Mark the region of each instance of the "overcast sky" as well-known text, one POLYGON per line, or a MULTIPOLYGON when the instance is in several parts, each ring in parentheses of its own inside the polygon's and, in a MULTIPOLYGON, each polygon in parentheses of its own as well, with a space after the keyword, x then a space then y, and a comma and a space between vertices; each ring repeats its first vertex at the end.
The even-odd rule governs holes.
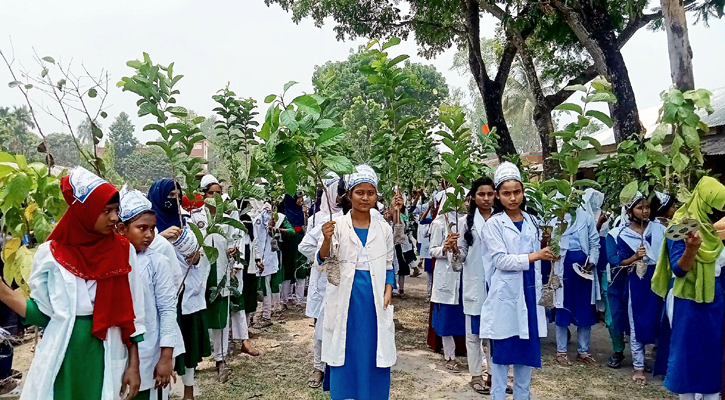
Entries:
MULTIPOLYGON (((127 0, 123 2, 80 0, 3 1, 0 29, 0 50, 11 56, 10 39, 13 44, 17 67, 38 74, 40 69, 33 60, 33 47, 40 57, 49 55, 66 63, 72 59, 75 68, 81 68, 81 62, 93 73, 105 68, 110 73, 112 86, 107 102, 109 118, 101 123, 106 128, 118 113, 125 111, 132 116, 136 127, 136 136, 143 142, 153 139, 152 133, 140 131, 142 126, 156 121, 136 117, 136 95, 116 88, 115 83, 132 72, 125 64, 127 60, 141 58, 144 51, 149 53, 154 61, 165 65, 175 61, 175 72, 186 75, 179 84, 179 104, 208 117, 214 105, 211 96, 228 82, 238 95, 257 99, 263 115, 266 108, 262 101, 267 94, 280 92, 284 84, 291 80, 300 82, 292 94, 311 90, 311 77, 315 66, 330 60, 345 60, 351 49, 367 41, 337 42, 331 22, 320 30, 307 20, 296 26, 289 15, 276 6, 267 8, 262 0, 208 0, 204 2, 187 0, 127 0)), ((634 36, 623 51, 640 110, 659 103, 659 93, 670 85, 669 68, 665 32, 652 33, 643 29, 634 36)), ((725 21, 714 20, 708 29, 701 24, 690 28, 690 38, 693 49, 696 86, 712 89, 725 85, 725 21)), ((432 60, 424 60, 416 56, 415 42, 409 41, 395 50, 413 55, 413 60, 433 64, 446 78, 450 86, 467 87, 467 79, 450 70, 454 49, 432 60)), ((0 70, 0 106, 22 105, 24 101, 17 89, 9 89, 6 83, 12 80, 3 64, 0 70)), ((46 133, 63 131, 63 125, 46 115, 40 115, 40 123, 46 133)), ((493 36, 494 25, 492 19, 484 19, 482 35, 493 36)), ((50 104, 41 92, 31 90, 31 97, 42 104, 50 104)), ((74 115, 74 126, 83 118, 79 115, 74 115)))

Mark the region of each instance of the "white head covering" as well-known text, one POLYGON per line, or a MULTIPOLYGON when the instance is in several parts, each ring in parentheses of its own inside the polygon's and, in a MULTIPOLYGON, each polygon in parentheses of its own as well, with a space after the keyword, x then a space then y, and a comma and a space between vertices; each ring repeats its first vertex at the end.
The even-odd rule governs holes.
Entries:
POLYGON ((626 204, 626 211, 630 210, 632 208, 636 205, 638 201, 644 198, 643 194, 641 192, 637 192, 633 198, 626 204))
POLYGON ((596 189, 591 188, 587 188, 583 196, 583 201, 582 208, 590 214, 593 218, 597 219, 602 207, 604 200, 604 194, 596 189))
POLYGON ((152 209, 152 203, 145 197, 143 193, 137 190, 128 190, 125 185, 120 192, 120 197, 119 218, 122 222, 126 222, 141 213, 152 209))
POLYGON ((502 162, 498 167, 495 172, 494 177, 494 184, 497 189, 500 184, 508 180, 516 180, 523 183, 522 180, 520 171, 516 165, 510 162, 502 162))
POLYGON ((377 190, 378 182, 378 177, 374 170, 370 166, 365 164, 361 164, 356 167, 356 172, 350 175, 348 183, 348 189, 351 189, 361 183, 371 183, 377 190))
POLYGON ((334 173, 328 174, 329 178, 323 181, 325 185, 322 195, 325 197, 320 200, 320 211, 327 214, 332 213, 336 213, 342 210, 337 203, 338 185, 340 179, 338 175, 334 173))
POLYGON ((655 196, 659 199, 660 203, 660 209, 653 211, 660 211, 662 208, 666 206, 669 201, 671 200, 671 196, 668 194, 663 192, 655 191, 655 196))
POLYGON ((73 194, 74 198, 83 203, 95 189, 106 182, 105 180, 80 166, 76 166, 70 173, 69 182, 73 190, 73 194))
POLYGON ((206 189, 212 184, 219 184, 219 182, 216 177, 210 174, 207 174, 202 177, 200 185, 202 189, 206 189))

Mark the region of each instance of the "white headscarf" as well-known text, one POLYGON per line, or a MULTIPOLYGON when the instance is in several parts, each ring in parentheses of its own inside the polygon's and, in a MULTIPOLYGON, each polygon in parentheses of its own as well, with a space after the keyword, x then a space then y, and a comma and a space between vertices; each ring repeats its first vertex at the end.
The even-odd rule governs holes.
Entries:
POLYGON ((340 178, 335 174, 331 172, 330 178, 323 181, 325 185, 322 193, 323 197, 320 202, 320 211, 327 214, 331 213, 334 214, 342 210, 337 203, 338 187, 339 182, 340 178))
POLYGON ((137 190, 127 190, 126 185, 121 190, 120 195, 119 218, 122 222, 126 222, 142 212, 147 211, 152 209, 152 204, 144 195, 144 194, 137 190))
POLYGON ((207 189, 210 185, 215 184, 219 184, 219 182, 216 177, 210 174, 208 174, 203 176, 201 180, 200 187, 203 189, 207 189))
POLYGON ((500 184, 508 180, 516 180, 523 183, 522 180, 520 171, 516 165, 512 163, 507 161, 500 164, 496 170, 494 176, 494 184, 497 189, 500 184))
POLYGON ((361 164, 356 167, 356 173, 350 174, 348 184, 348 190, 353 188, 361 183, 371 183, 377 190, 378 182, 378 177, 374 170, 370 166, 365 164, 361 164))

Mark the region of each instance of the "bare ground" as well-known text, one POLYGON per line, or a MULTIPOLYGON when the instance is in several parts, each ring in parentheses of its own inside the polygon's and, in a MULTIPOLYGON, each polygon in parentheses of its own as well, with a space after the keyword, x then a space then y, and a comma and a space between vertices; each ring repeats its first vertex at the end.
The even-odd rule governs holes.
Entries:
MULTIPOLYGON (((227 360, 233 372, 228 384, 217 383, 213 360, 207 360, 200 366, 197 376, 200 392, 197 399, 221 400, 268 399, 321 400, 330 398, 320 390, 308 389, 306 382, 311 371, 312 357, 311 352, 312 320, 303 316, 302 310, 288 310, 280 321, 260 332, 254 331, 253 343, 264 353, 256 359, 245 355, 233 355, 227 360)), ((429 350, 425 342, 426 338, 429 305, 426 290, 426 276, 407 278, 406 283, 406 300, 394 299, 396 307, 396 339, 398 351, 398 363, 393 367, 391 396, 393 400, 411 399, 453 399, 468 400, 489 398, 475 393, 468 385, 469 379, 465 358, 458 359, 464 366, 462 374, 454 375, 444 369, 442 356, 429 350)), ((593 328, 592 353, 602 362, 602 367, 596 368, 577 365, 567 368, 560 367, 554 362, 555 342, 552 325, 548 337, 543 340, 543 368, 535 371, 532 386, 533 396, 538 400, 571 399, 612 400, 616 399, 639 400, 653 400, 676 399, 673 395, 663 388, 660 380, 649 380, 645 388, 634 384, 631 379, 631 361, 628 351, 624 366, 616 371, 603 366, 611 351, 609 338, 605 327, 601 324, 593 328)), ((26 371, 32 356, 29 344, 16 348, 15 368, 26 371)), ((178 381, 173 390, 173 397, 180 398, 182 384, 178 381)), ((572 358, 575 351, 574 339, 570 345, 572 358)))

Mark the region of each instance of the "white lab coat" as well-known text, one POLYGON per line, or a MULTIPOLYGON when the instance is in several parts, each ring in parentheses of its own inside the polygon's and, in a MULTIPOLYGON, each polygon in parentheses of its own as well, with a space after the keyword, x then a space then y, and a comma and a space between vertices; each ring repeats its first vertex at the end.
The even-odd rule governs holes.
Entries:
MULTIPOLYGON (((273 238, 269 234, 267 228, 267 224, 272 215, 271 210, 267 209, 263 209, 253 218, 253 222, 255 238, 259 252, 261 261, 264 266, 263 271, 258 275, 262 277, 268 276, 278 272, 280 265, 277 251, 272 251, 271 243, 273 238)), ((278 214, 278 218, 276 224, 277 229, 281 225, 285 218, 284 214, 278 214)))
MULTIPOLYGON (((299 252, 306 257, 311 263, 315 262, 318 246, 323 238, 321 227, 330 220, 330 216, 329 211, 320 211, 314 215, 314 218, 309 218, 306 233, 298 247, 299 252)), ((321 318, 324 301, 327 285, 327 274, 318 270, 317 268, 312 268, 309 282, 306 306, 305 315, 311 318, 321 318)), ((342 210, 332 214, 333 218, 338 217, 343 215, 342 210)))
MULTIPOLYGON (((448 234, 448 227, 449 223, 455 223, 455 213, 440 214, 432 223, 430 229, 430 255, 435 261, 431 302, 440 304, 455 305, 459 304, 460 298, 461 271, 456 272, 450 265, 450 260, 451 254, 444 252, 443 247, 444 242, 448 234)), ((456 232, 455 224, 451 229, 452 234, 456 232)))
MULTIPOLYGON (((576 212, 576 219, 574 225, 571 225, 571 216, 567 214, 565 219, 569 222, 570 225, 561 238, 560 245, 560 260, 553 263, 554 272, 560 279, 561 287, 556 290, 554 300, 554 306, 557 308, 564 308, 564 286, 566 283, 563 278, 564 272, 564 261, 567 253, 571 246, 572 237, 575 237, 575 241, 579 243, 582 251, 589 256, 588 262, 596 265, 600 256, 600 237, 596 227, 596 222, 591 214, 580 207, 576 212)), ((594 278, 590 298, 591 304, 595 305, 597 300, 601 300, 600 287, 598 276, 595 270, 593 274, 594 278)))
MULTIPOLYGON (((79 307, 78 300, 78 287, 80 279, 64 268, 56 261, 50 250, 50 241, 39 246, 34 259, 30 277, 28 281, 31 292, 31 298, 35 300, 40 311, 51 318, 44 332, 43 339, 38 345, 25 382, 21 400, 53 400, 54 383, 70 340, 79 307)), ((122 341, 120 327, 110 327, 104 342, 104 373, 101 400, 119 400, 122 377, 128 363, 128 351, 122 341)), ((135 249, 131 246, 129 254, 129 263, 133 269, 128 275, 135 316, 134 322, 136 330, 132 337, 147 333, 144 323, 144 299, 142 286, 138 274, 138 266, 135 249)))
MULTIPOLYGON (((229 260, 226 252, 230 249, 230 241, 224 236, 218 233, 211 233, 204 240, 206 246, 212 246, 217 250, 218 256, 216 263, 216 272, 217 284, 219 284, 225 275, 229 274, 229 260)), ((207 214, 208 210, 204 209, 192 212, 189 222, 197 225, 205 236, 209 224, 207 214)), ((213 267, 203 249, 200 254, 200 260, 198 264, 199 269, 203 271, 204 281, 208 279, 212 267, 213 267)), ((222 224, 221 229, 225 231, 228 236, 232 236, 234 228, 222 224)), ((230 292, 228 283, 219 294, 223 297, 228 297, 230 292)), ((207 289, 205 284, 204 291, 207 289)))
POLYGON ((485 301, 493 272, 492 259, 485 241, 483 241, 482 234, 485 224, 485 220, 477 209, 474 220, 474 226, 471 230, 473 238, 473 243, 469 246, 463 235, 468 229, 465 215, 459 219, 459 225, 462 233, 458 241, 458 246, 464 261, 463 272, 463 299, 464 313, 467 315, 480 315, 483 302, 485 301))
MULTIPOLYGON (((540 233, 532 216, 524 212, 524 223, 521 231, 518 230, 509 216, 504 211, 491 217, 484 226, 484 240, 488 246, 493 262, 494 271, 492 276, 490 289, 481 311, 480 337, 499 340, 517 336, 523 339, 529 339, 527 306, 525 305, 523 271, 530 269, 528 254, 540 250, 541 246, 540 233)), ((547 337, 547 325, 544 306, 537 306, 537 318, 539 337, 547 337)), ((542 286, 540 262, 535 262, 536 302, 540 301, 542 286)))
MULTIPOLYGON (((328 282, 326 290, 324 330, 323 328, 322 360, 331 366, 341 366, 345 364, 345 355, 347 332, 347 322, 351 293, 357 264, 361 263, 369 265, 376 313, 377 336, 376 367, 381 368, 391 367, 397 360, 392 306, 384 309, 384 295, 387 270, 391 270, 394 256, 393 234, 389 224, 371 217, 366 246, 363 246, 354 230, 350 213, 333 219, 336 221, 335 232, 332 238, 332 252, 336 251, 341 262, 341 280, 339 286, 334 286, 328 282)), ((321 267, 315 257, 315 268, 321 267)), ((322 244, 321 240, 318 251, 322 244)))
POLYGON ((144 295, 146 332, 143 341, 138 344, 141 382, 140 391, 153 389, 154 383, 154 371, 161 355, 161 347, 173 347, 173 357, 183 354, 185 350, 182 336, 177 322, 176 289, 168 262, 167 257, 152 250, 146 250, 138 255, 139 273, 144 295))

